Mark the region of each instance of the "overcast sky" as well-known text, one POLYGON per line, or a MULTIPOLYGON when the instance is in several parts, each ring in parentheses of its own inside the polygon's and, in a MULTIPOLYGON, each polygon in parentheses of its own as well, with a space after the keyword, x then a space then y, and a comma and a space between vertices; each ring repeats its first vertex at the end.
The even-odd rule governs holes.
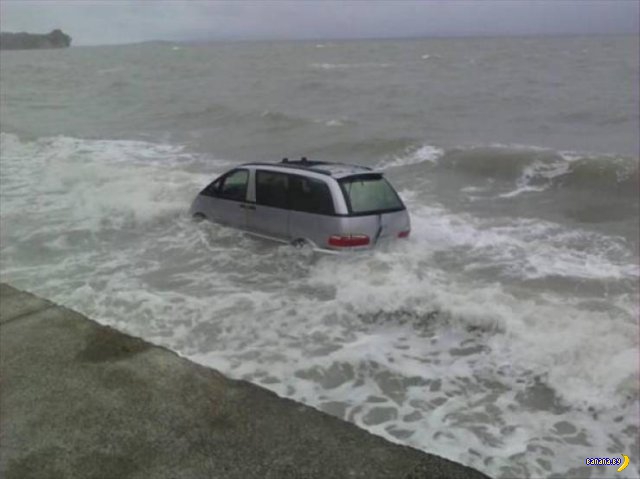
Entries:
POLYGON ((72 36, 74 45, 114 44, 154 40, 179 41, 221 39, 370 38, 473 35, 548 34, 602 34, 639 32, 640 0, 358 0, 348 1, 326 0, 226 0, 210 1, 188 0, 181 1, 167 0, 0 0, 0 27, 2 31, 44 33, 58 27, 72 36))

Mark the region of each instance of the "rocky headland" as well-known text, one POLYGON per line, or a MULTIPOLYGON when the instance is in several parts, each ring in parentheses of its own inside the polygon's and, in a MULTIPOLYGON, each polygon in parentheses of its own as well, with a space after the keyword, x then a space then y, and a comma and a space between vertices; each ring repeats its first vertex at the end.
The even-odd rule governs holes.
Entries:
POLYGON ((24 32, 16 33, 0 33, 0 49, 5 50, 41 49, 66 48, 70 46, 72 38, 68 35, 64 33, 59 29, 56 29, 47 34, 32 34, 24 32))

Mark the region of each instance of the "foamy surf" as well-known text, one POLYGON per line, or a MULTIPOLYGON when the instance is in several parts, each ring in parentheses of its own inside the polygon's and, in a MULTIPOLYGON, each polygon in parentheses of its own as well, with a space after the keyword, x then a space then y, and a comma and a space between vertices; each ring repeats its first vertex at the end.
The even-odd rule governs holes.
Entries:
POLYGON ((435 164, 444 153, 443 149, 430 145, 426 144, 417 148, 408 150, 405 154, 396 156, 391 160, 381 162, 378 166, 379 169, 384 169, 417 164, 427 162, 435 164))
MULTIPOLYGON (((624 238, 539 219, 479 216, 424 202, 420 185, 404 178, 401 192, 413 216, 411 239, 367 256, 350 258, 308 257, 290 248, 266 244, 213 224, 193 224, 185 213, 192 196, 229 163, 193 153, 183 146, 136 141, 85 140, 63 137, 24 141, 13 135, 0 136, 2 241, 1 248, 2 279, 44 295, 130 333, 137 334, 230 375, 249 380, 353 422, 387 438, 466 463, 497 477, 567 475, 580 464, 577 459, 594 455, 594 450, 630 454, 636 449, 638 416, 637 260, 624 238)), ((431 161, 399 161, 394 170, 401 175, 404 168, 437 167, 445 160, 440 149, 414 155, 431 161)), ((638 465, 634 463, 619 477, 635 477, 638 465)), ((520 178, 516 168, 508 178, 520 178)))

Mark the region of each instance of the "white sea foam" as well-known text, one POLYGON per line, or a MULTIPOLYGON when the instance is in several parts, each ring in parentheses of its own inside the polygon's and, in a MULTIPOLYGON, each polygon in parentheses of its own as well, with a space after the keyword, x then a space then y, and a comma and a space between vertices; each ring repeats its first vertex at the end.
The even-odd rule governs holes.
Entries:
POLYGON ((142 222, 153 219, 159 215, 183 210, 184 204, 209 177, 202 174, 188 173, 176 166, 187 168, 195 159, 180 147, 136 141, 81 140, 65 137, 58 137, 43 139, 23 145, 16 136, 2 133, 0 141, 3 164, 3 194, 20 201, 21 205, 10 208, 11 202, 3 208, 5 215, 30 215, 37 230, 40 220, 44 229, 51 227, 52 222, 47 207, 66 212, 64 219, 76 227, 97 231, 106 226, 119 228, 129 221, 142 222), (39 179, 31 184, 34 178, 39 179))
POLYGON ((524 168, 523 173, 517 181, 515 190, 505 193, 499 195, 499 197, 506 198, 514 197, 527 192, 540 192, 548 189, 551 185, 551 181, 555 178, 566 174, 570 168, 570 163, 564 159, 559 162, 549 164, 540 161, 536 161, 524 168))
POLYGON ((561 276, 586 279, 610 279, 633 278, 638 277, 638 266, 635 262, 633 252, 622 238, 612 237, 584 230, 569 230, 558 224, 535 219, 520 219, 511 221, 505 225, 501 220, 492 225, 493 220, 481 220, 467 214, 448 214, 440 208, 418 206, 411 210, 413 215, 427 219, 412 228, 424 228, 424 234, 428 236, 431 244, 441 245, 459 254, 459 248, 468 248, 464 257, 464 267, 469 270, 502 267, 506 278, 538 279, 547 276, 561 276))
POLYGON ((344 69, 377 68, 387 68, 393 65, 390 63, 364 62, 362 63, 314 63, 310 65, 314 69, 329 70, 333 70, 337 69, 340 70, 344 69))
POLYGON ((396 157, 389 161, 383 161, 377 168, 384 169, 427 162, 433 163, 437 163, 438 159, 443 155, 444 151, 437 147, 425 144, 419 148, 408 152, 404 155, 396 157))
POLYGON ((342 118, 336 118, 327 120, 323 119, 319 119, 313 121, 316 123, 320 123, 326 125, 324 126, 333 127, 340 127, 353 122, 345 117, 340 117, 342 118))
POLYGON ((638 280, 634 254, 622 239, 533 220, 477 217, 419 203, 419 191, 400 192, 412 211, 412 233, 410 239, 366 256, 310 258, 290 248, 268 245, 216 225, 191 223, 184 213, 192 197, 224 163, 190 154, 184 148, 143 142, 80 140, 60 137, 28 142, 4 133, 0 137, 1 222, 0 261, 2 278, 79 310, 103 322, 162 344, 199 362, 249 380, 352 421, 382 436, 472 465, 496 477, 564 475, 590 455, 627 453, 634 461, 621 477, 634 477, 639 472, 633 454, 638 422, 638 357, 637 290, 623 287, 638 280), (577 292, 543 286, 535 290, 528 282, 555 277, 569 278, 577 292), (609 286, 606 296, 578 294, 583 282, 609 286))

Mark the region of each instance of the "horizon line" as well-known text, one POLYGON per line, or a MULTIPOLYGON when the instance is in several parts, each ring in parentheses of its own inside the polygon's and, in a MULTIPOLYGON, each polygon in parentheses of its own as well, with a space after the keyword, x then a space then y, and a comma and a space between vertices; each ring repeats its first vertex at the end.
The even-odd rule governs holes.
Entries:
POLYGON ((114 43, 84 43, 71 45, 74 47, 123 46, 156 43, 178 44, 187 45, 203 45, 217 43, 255 43, 278 42, 319 42, 378 41, 418 40, 441 39, 467 39, 514 38, 577 37, 616 37, 631 36, 640 37, 640 32, 592 32, 588 33, 568 32, 556 32, 552 33, 480 33, 458 34, 441 34, 398 36, 373 36, 351 37, 305 37, 301 38, 279 37, 245 38, 240 37, 193 39, 156 39, 114 43))

